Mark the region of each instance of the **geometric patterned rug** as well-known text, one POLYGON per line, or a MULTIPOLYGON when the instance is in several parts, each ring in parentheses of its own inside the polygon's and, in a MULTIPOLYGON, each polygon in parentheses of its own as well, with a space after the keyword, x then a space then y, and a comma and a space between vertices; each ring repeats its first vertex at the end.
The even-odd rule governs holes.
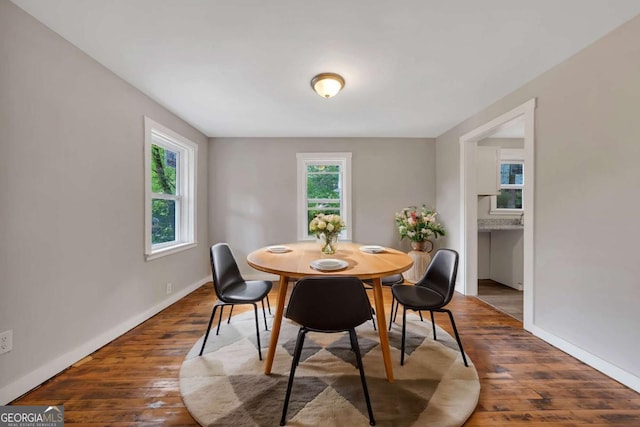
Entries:
MULTIPOLYGON (((389 336, 395 381, 389 384, 386 378, 378 336, 370 321, 356 328, 374 415, 378 426, 461 426, 477 406, 480 388, 477 372, 468 356, 469 367, 465 367, 455 340, 437 326, 437 341, 433 340, 430 321, 421 322, 416 314, 407 313, 406 357, 404 366, 400 366, 401 325, 395 324, 389 336)), ((180 368, 180 389, 185 406, 201 426, 278 426, 281 414, 298 328, 293 322, 283 320, 271 375, 264 375, 264 362, 258 359, 253 311, 232 317, 230 325, 223 321, 219 335, 215 336, 215 324, 202 357, 198 357, 202 338, 191 349, 180 368)), ((358 371, 347 334, 322 334, 309 332, 307 336, 295 377, 287 417, 287 426, 367 426, 369 420, 358 371)), ((270 335, 262 323, 260 334, 264 357, 266 357, 270 335)))

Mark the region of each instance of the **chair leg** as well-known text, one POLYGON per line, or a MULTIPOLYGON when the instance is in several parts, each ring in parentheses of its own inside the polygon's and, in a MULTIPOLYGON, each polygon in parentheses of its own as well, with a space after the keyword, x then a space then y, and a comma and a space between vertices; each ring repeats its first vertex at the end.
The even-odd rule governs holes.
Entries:
POLYGON ((223 314, 223 310, 225 305, 221 305, 220 307, 220 311, 219 316, 217 328, 216 335, 220 335, 219 334, 221 323, 222 316, 223 314))
POLYGON ((397 311, 397 305, 398 303, 394 296, 392 296, 392 302, 390 312, 390 316, 388 330, 390 332, 395 319, 394 316, 394 303, 396 306, 396 313, 397 311))
MULTIPOLYGON (((351 349, 351 351, 355 353, 356 349, 356 348, 358 345, 357 340, 354 340, 355 336, 350 333, 349 334, 351 349)), ((360 366, 358 360, 356 356, 356 368, 357 370, 360 366)))
POLYGON ((296 368, 298 364, 301 354, 302 349, 304 342, 306 331, 304 328, 300 328, 297 340, 289 376, 285 398, 284 404, 281 417, 280 426, 284 426, 286 423, 286 416, 293 382, 296 368))
POLYGON ((376 424, 374 418, 369 395, 365 374, 358 342, 357 337, 355 329, 351 328, 349 332, 353 348, 355 352, 357 363, 360 373, 361 380, 366 402, 367 407, 370 421, 370 425, 373 426, 376 424))
POLYGON ((372 314, 371 318, 374 330, 377 330, 376 326, 375 317, 375 310, 372 306, 371 308, 371 312, 372 314))
POLYGON ((435 341, 436 339, 436 330, 434 318, 434 314, 432 310, 430 310, 431 324, 432 322, 433 337, 435 341))
POLYGON ((262 300, 261 301, 262 309, 264 321, 265 327, 265 331, 268 331, 268 329, 266 317, 265 307, 264 303, 264 299, 262 300))
POLYGON ((200 351, 199 356, 202 356, 205 345, 209 335, 210 329, 218 307, 217 303, 213 308, 209 323, 207 328, 201 350, 200 351))
POLYGON ((272 315, 271 310, 270 304, 269 297, 270 296, 266 295, 266 298, 268 310, 269 314, 272 315))
POLYGON ((422 313, 419 309, 418 311, 419 317, 420 317, 420 321, 423 322, 423 318, 422 313))
POLYGON ((447 309, 443 309, 443 311, 448 313, 451 322, 455 335, 456 339, 460 349, 465 366, 468 367, 468 365, 463 348, 457 329, 455 323, 453 316, 451 311, 447 309))
POLYGON ((232 316, 232 314, 234 307, 235 306, 231 305, 230 312, 228 317, 227 324, 229 324, 232 316))
POLYGON ((261 351, 261 347, 259 329, 258 315, 257 304, 253 303, 252 303, 254 310, 257 339, 257 344, 259 356, 259 360, 262 360, 261 351))
POLYGON ((402 367, 404 363, 405 351, 405 345, 406 325, 406 308, 407 307, 403 306, 403 313, 402 326, 401 347, 401 365, 402 367))

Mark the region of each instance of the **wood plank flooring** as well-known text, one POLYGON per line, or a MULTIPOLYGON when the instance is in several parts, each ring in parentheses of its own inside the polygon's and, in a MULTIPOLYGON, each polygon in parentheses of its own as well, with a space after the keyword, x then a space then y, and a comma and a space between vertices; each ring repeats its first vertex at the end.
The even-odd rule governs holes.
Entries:
POLYGON ((523 291, 519 291, 490 279, 480 279, 478 282, 478 298, 497 309, 521 321, 523 320, 523 291))
MULTIPOLYGON (((481 394, 477 409, 464 426, 502 426, 506 425, 547 426, 640 426, 640 395, 522 330, 521 323, 475 298, 456 294, 450 306, 454 314, 465 349, 473 361, 481 379, 481 394)), ((209 283, 183 299, 14 402, 19 405, 65 405, 65 425, 110 426, 198 426, 183 405, 179 392, 178 373, 185 354, 203 333, 209 318, 214 296, 209 283)), ((451 329, 446 315, 436 313, 436 322, 451 334, 451 329)), ((384 289, 385 301, 390 301, 389 289, 384 289)), ((275 290, 271 296, 271 302, 277 301, 275 290)))

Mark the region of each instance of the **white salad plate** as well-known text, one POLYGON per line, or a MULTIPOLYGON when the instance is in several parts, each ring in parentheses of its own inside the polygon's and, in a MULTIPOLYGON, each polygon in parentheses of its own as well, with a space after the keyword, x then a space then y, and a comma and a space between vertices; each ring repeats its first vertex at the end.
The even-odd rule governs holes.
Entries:
POLYGON ((333 271, 342 269, 348 266, 348 264, 346 261, 337 259, 319 259, 311 262, 310 265, 314 269, 322 271, 333 271))
POLYGON ((368 253, 380 253, 385 251, 385 248, 381 246, 375 245, 365 245, 367 246, 362 246, 360 247, 360 251, 368 253))
POLYGON ((273 245, 275 246, 270 246, 265 249, 268 251, 274 253, 285 253, 290 251, 291 250, 289 247, 285 246, 277 245, 273 245))

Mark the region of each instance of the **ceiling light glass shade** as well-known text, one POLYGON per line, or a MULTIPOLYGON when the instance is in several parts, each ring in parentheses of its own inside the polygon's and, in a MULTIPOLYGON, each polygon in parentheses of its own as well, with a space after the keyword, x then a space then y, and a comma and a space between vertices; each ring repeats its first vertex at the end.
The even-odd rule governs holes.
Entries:
POLYGON ((311 85, 316 92, 321 96, 325 98, 330 98, 334 96, 343 88, 345 83, 343 78, 339 75, 334 73, 323 73, 314 77, 311 81, 311 85))

